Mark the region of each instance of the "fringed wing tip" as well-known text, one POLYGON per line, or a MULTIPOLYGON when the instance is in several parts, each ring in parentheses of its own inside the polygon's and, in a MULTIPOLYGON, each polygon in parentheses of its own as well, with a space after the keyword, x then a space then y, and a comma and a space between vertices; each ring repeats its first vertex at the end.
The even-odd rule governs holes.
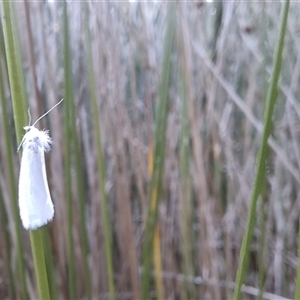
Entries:
POLYGON ((42 218, 44 219, 38 218, 32 219, 29 221, 30 220, 24 221, 21 216, 22 224, 25 230, 36 230, 43 226, 47 225, 49 223, 53 220, 54 216, 54 209, 52 213, 48 218, 42 218))

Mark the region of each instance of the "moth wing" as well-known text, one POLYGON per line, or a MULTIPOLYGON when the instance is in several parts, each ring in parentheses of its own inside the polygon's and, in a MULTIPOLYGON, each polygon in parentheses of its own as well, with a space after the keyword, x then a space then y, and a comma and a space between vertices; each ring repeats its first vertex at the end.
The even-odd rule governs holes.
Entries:
POLYGON ((19 207, 21 220, 24 228, 28 230, 34 230, 46 224, 53 219, 54 209, 49 190, 45 166, 44 149, 35 140, 31 140, 24 145, 20 171, 19 184, 19 207))

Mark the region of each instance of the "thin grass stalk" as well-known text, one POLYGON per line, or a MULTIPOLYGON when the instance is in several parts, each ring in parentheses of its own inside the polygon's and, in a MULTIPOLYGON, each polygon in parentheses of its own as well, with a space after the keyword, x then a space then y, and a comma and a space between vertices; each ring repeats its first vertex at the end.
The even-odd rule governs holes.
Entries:
MULTIPOLYGON (((13 106, 13 110, 16 130, 17 140, 19 144, 23 133, 23 126, 27 124, 26 94, 25 89, 21 56, 17 27, 12 24, 16 24, 17 20, 15 14, 12 3, 10 4, 10 13, 11 31, 13 42, 13 60, 14 60, 16 76, 11 77, 9 59, 7 53, 9 77, 13 106), (18 89, 16 93, 12 92, 14 88, 18 89)), ((35 275, 37 283, 38 294, 41 299, 48 299, 50 298, 48 281, 46 271, 42 228, 29 232, 33 259, 34 263, 35 275)), ((19 217, 17 217, 18 222, 20 223, 19 217)), ((25 285, 26 292, 27 294, 27 288, 25 285)))
MULTIPOLYGON (((80 232, 80 236, 82 243, 84 273, 86 296, 88 300, 92 299, 92 289, 91 276, 90 269, 88 263, 89 248, 87 232, 86 223, 86 212, 85 199, 87 198, 85 194, 83 185, 84 183, 83 175, 82 156, 80 148, 78 135, 75 129, 73 133, 75 156, 75 162, 77 185, 77 190, 79 201, 79 214, 80 232)), ((72 110, 71 113, 71 122, 74 129, 76 128, 76 124, 74 106, 75 105, 71 105, 72 110)))
MULTIPOLYGON (((161 242, 160 235, 159 224, 156 224, 154 235, 154 247, 153 251, 154 261, 154 266, 155 280, 157 299, 164 299, 164 292, 162 278, 161 273, 162 275, 162 270, 161 249, 161 242)), ((151 178, 153 174, 153 144, 150 138, 149 142, 148 161, 148 168, 149 178, 151 178)), ((155 189, 152 194, 151 201, 151 208, 154 213, 157 203, 157 190, 155 189)))
POLYGON ((73 226, 73 214, 72 191, 71 171, 72 153, 72 131, 75 129, 71 127, 71 115, 70 117, 72 102, 72 82, 71 75, 72 77, 71 64, 70 50, 69 41, 69 32, 67 12, 67 4, 64 0, 63 20, 64 24, 64 81, 65 85, 64 106, 64 115, 65 157, 65 173, 67 208, 67 237, 68 243, 68 265, 69 295, 70 299, 76 299, 76 288, 75 257, 74 249, 73 226))
MULTIPOLYGON (((14 170, 13 165, 13 150, 12 141, 8 116, 7 106, 4 87, 4 76, 2 76, 4 71, 4 67, 0 62, 0 92, 2 111, 2 117, 3 123, 5 144, 8 169, 10 192, 13 201, 17 203, 17 197, 16 182, 14 170)), ((4 237, 6 242, 5 246, 6 252, 6 258, 7 272, 9 276, 9 294, 11 299, 16 298, 16 293, 12 270, 11 265, 11 258, 10 243, 11 245, 9 233, 7 229, 8 223, 5 207, 1 196, 1 215, 2 223, 4 230, 4 237)), ((1 36, 0 38, 1 42, 0 43, 4 46, 4 38, 3 36, 2 25, 0 31, 1 36)), ((1 47, 0 52, 0 56, 4 58, 5 56, 5 49, 1 47)))
MULTIPOLYGON (((154 262, 155 280, 157 297, 155 297, 159 300, 161 300, 165 299, 164 294, 164 290, 162 276, 162 268, 161 247, 161 238, 159 224, 157 224, 155 228, 154 235, 154 254, 153 259, 154 257, 154 262)), ((156 193, 154 193, 153 199, 155 199, 156 193)))
MULTIPOLYGON (((92 299, 92 289, 90 267, 89 269, 88 260, 89 248, 87 232, 86 223, 86 214, 85 199, 87 198, 84 191, 84 184, 82 160, 82 153, 80 147, 80 143, 78 135, 76 128, 76 116, 74 98, 75 100, 73 89, 74 91, 74 87, 72 73, 71 64, 68 65, 70 69, 66 70, 68 72, 69 84, 70 84, 68 93, 72 102, 69 107, 70 109, 70 125, 72 129, 71 134, 72 144, 74 148, 74 157, 75 165, 76 181, 77 193, 79 204, 79 216, 80 236, 82 249, 83 259, 83 275, 85 283, 85 287, 86 295, 87 299, 92 299)), ((71 52, 69 52, 69 57, 71 57, 71 52)), ((70 47, 67 48, 70 50, 70 47)))
MULTIPOLYGON (((270 193, 268 182, 265 176, 264 185, 264 189, 262 193, 261 209, 259 209, 260 213, 260 225, 259 248, 258 255, 259 267, 258 274, 259 290, 259 294, 257 299, 262 300, 263 298, 264 287, 267 276, 266 263, 265 258, 266 260, 266 242, 267 236, 266 232, 267 226, 267 215, 268 217, 267 210, 269 193, 270 193)), ((266 68, 265 59, 262 68, 262 77, 264 78, 263 83, 263 96, 267 95, 266 68)), ((267 52, 266 45, 264 41, 267 39, 267 31, 265 27, 263 27, 263 36, 262 41, 263 39, 262 45, 263 51, 266 58, 267 52)), ((263 13, 263 23, 267 22, 266 9, 266 5, 264 0, 262 5, 263 5, 262 9, 263 13)))
MULTIPOLYGON (((195 95, 195 91, 192 84, 192 54, 190 46, 191 41, 186 20, 182 17, 179 28, 180 32, 178 42, 180 49, 181 58, 180 73, 180 93, 182 101, 181 118, 180 154, 180 178, 182 189, 182 221, 183 247, 188 247, 182 251, 184 256, 183 263, 184 270, 186 275, 193 276, 196 267, 194 261, 198 255, 189 249, 199 249, 195 244, 195 235, 193 230, 191 230, 194 211, 193 205, 191 199, 192 176, 190 174, 190 160, 192 160, 195 170, 193 177, 197 178, 195 186, 197 193, 202 199, 206 199, 207 192, 203 176, 199 176, 199 172, 203 173, 203 161, 199 160, 203 152, 201 143, 198 135, 201 130, 199 130, 194 112, 195 102, 194 104, 195 95), (189 136, 193 141, 193 149, 189 141, 189 136), (190 205, 187 205, 185 199, 190 200, 190 205), (198 185, 198 182, 204 182, 198 185), (190 212, 188 208, 190 206, 190 212)), ((186 283, 186 292, 189 292, 189 297, 194 298, 198 296, 194 284, 188 291, 186 283)), ((202 269, 209 262, 209 258, 207 254, 207 250, 203 249, 202 254, 202 259, 207 261, 202 265, 202 269)), ((201 235, 206 222, 201 215, 200 210, 199 221, 202 227, 199 233, 201 235)), ((199 203, 199 208, 204 204, 199 203)), ((206 236, 204 232, 203 237, 206 236)))
POLYGON ((19 43, 18 38, 16 32, 15 19, 12 1, 2 1, 2 12, 3 10, 2 21, 3 29, 8 71, 11 94, 13 107, 14 119, 17 137, 17 141, 19 144, 21 140, 24 133, 23 126, 27 125, 27 107, 26 94, 24 88, 24 83, 22 66, 22 62, 20 56, 19 43))
POLYGON ((161 87, 159 93, 159 99, 156 112, 157 112, 155 135, 155 143, 153 167, 153 173, 151 181, 150 194, 150 205, 154 196, 156 197, 155 205, 154 209, 149 208, 145 231, 145 239, 142 256, 143 262, 143 267, 141 299, 147 299, 149 296, 151 277, 151 272, 153 257, 153 246, 154 234, 158 218, 158 209, 161 198, 162 190, 162 181, 164 166, 165 145, 168 109, 169 86, 170 80, 171 58, 172 47, 175 34, 176 6, 176 2, 169 2, 167 9, 167 20, 168 24, 165 39, 164 52, 161 87))
MULTIPOLYGON (((43 228, 37 229, 41 232, 32 232, 31 235, 32 245, 32 249, 36 249, 39 251, 33 254, 34 259, 40 260, 36 263, 41 264, 41 260, 42 258, 45 264, 44 264, 39 267, 41 270, 38 276, 39 278, 38 282, 39 294, 42 299, 48 299, 45 297, 49 297, 56 300, 57 296, 56 284, 54 278, 53 269, 53 265, 51 266, 53 255, 51 249, 48 233, 46 227, 41 227, 43 228), (44 288, 45 284, 41 285, 41 280, 47 282, 48 290, 44 288)), ((33 106, 31 109, 32 116, 36 116, 32 119, 36 119, 42 115, 41 103, 37 86, 37 79, 35 66, 36 66, 33 48, 33 42, 32 31, 30 21, 30 13, 29 4, 26 0, 24 3, 25 8, 26 30, 28 35, 29 49, 29 54, 32 77, 32 83, 34 94, 34 101, 31 102, 33 106)))
POLYGON ((183 25, 181 21, 181 26, 179 27, 178 42, 181 60, 180 77, 180 94, 182 103, 181 108, 180 123, 181 127, 180 138, 180 171, 181 193, 181 223, 182 249, 183 255, 182 268, 184 275, 184 284, 182 294, 184 299, 195 298, 195 292, 194 288, 190 288, 187 279, 190 276, 194 276, 192 256, 193 241, 191 229, 192 225, 192 211, 193 211, 191 199, 191 192, 192 188, 191 181, 190 170, 191 150, 189 141, 190 139, 189 116, 188 111, 188 100, 192 91, 188 91, 188 87, 186 83, 189 77, 187 74, 188 65, 186 56, 190 55, 183 45, 187 42, 184 38, 183 33, 183 25))
MULTIPOLYGON (((84 273, 83 275, 85 282, 86 295, 87 299, 92 299, 91 275, 88 263, 88 259, 89 249, 87 233, 86 224, 86 216, 85 218, 86 212, 85 202, 86 196, 84 190, 83 183, 84 185, 83 171, 82 160, 82 156, 80 148, 78 135, 76 130, 75 107, 74 102, 71 106, 71 127, 74 128, 72 135, 72 137, 74 144, 75 165, 77 186, 77 192, 79 203, 79 214, 80 232, 80 236, 82 243, 83 259, 84 273)), ((74 99, 74 97, 71 98, 74 99)))
MULTIPOLYGON (((9 79, 13 108, 13 112, 17 138, 17 142, 20 143, 23 132, 23 127, 26 123, 26 101, 23 82, 22 69, 22 65, 20 57, 16 33, 16 29, 14 19, 12 1, 2 1, 2 23, 4 35, 5 48, 7 61, 9 79)), ((23 257, 24 252, 21 237, 21 228, 17 198, 16 186, 15 181, 10 173, 10 179, 12 191, 12 199, 13 215, 15 223, 17 243, 17 253, 22 297, 24 299, 29 299, 26 283, 25 268, 23 257)), ((37 267, 35 263, 36 273, 37 271, 37 267)), ((47 289, 46 285, 45 289, 47 289)))
POLYGON ((45 258, 43 240, 43 228, 39 228, 39 229, 32 231, 30 231, 30 238, 33 257, 34 261, 36 277, 38 290, 39 298, 43 300, 50 299, 49 287, 48 282, 46 269, 45 258))
MULTIPOLYGON (((180 146, 180 164, 181 186, 181 223, 182 229, 181 233, 182 239, 182 246, 183 258, 182 267, 184 275, 185 276, 184 281, 183 298, 186 299, 191 298, 195 298, 194 291, 188 287, 188 283, 187 278, 190 276, 194 276, 193 272, 192 255, 191 251, 193 242, 191 235, 191 228, 192 224, 191 220, 192 216, 191 188, 190 169, 191 150, 190 148, 189 141, 190 137, 189 132, 189 124, 187 100, 187 88, 185 84, 185 80, 182 78, 180 81, 181 85, 180 89, 182 102, 181 111, 181 123, 180 146)), ((182 77, 183 77, 183 72, 180 72, 182 77)))
MULTIPOLYGON (((64 236, 65 230, 61 231, 61 226, 65 226, 65 220, 64 216, 66 209, 66 204, 64 200, 60 203, 56 201, 55 208, 57 212, 55 216, 56 222, 54 223, 53 230, 51 252, 56 254, 55 263, 55 268, 56 272, 55 277, 61 278, 60 284, 64 287, 60 290, 64 298, 67 298, 68 291, 66 263, 67 257, 66 259, 65 250, 67 243, 64 236)), ((52 57, 51 52, 47 49, 45 16, 43 14, 47 11, 42 7, 49 4, 40 2, 38 5, 38 13, 40 26, 41 44, 40 43, 41 49, 40 55, 45 58, 45 65, 47 69, 46 76, 44 80, 49 107, 55 106, 58 100, 56 94, 54 74, 55 59, 52 57)), ((64 174, 63 152, 61 149, 54 147, 51 152, 51 156, 52 174, 62 174, 58 176, 51 176, 52 185, 56 188, 57 192, 56 196, 60 196, 63 200, 65 193, 64 186, 65 182, 61 180, 64 174)), ((62 108, 61 106, 60 108, 51 112, 50 125, 57 128, 63 128, 63 125, 59 116, 59 112, 62 108)), ((52 137, 56 145, 61 144, 63 133, 64 135, 64 130, 51 131, 52 137)), ((48 257, 46 247, 46 262, 47 272, 49 272, 49 267, 51 264, 54 269, 53 261, 53 257, 48 257)), ((53 292, 52 283, 57 290, 56 282, 50 280, 52 275, 49 275, 50 296, 54 295, 53 292)), ((51 46, 54 48, 57 46, 53 45, 51 46)), ((56 10, 56 8, 52 8, 52 10, 56 10)), ((52 40, 54 43, 54 39, 52 36, 52 40)), ((55 5, 54 2, 51 6, 55 5)))
POLYGON ((243 239, 240 254, 240 260, 236 278, 236 285, 234 293, 234 299, 236 300, 241 299, 242 295, 241 287, 244 282, 249 260, 250 250, 252 237, 256 220, 256 206, 259 195, 262 193, 266 174, 266 163, 269 146, 268 145, 268 139, 272 131, 272 117, 278 93, 278 82, 281 69, 283 46, 284 48, 284 39, 286 30, 290 0, 286 0, 281 11, 281 17, 279 39, 276 47, 274 59, 274 67, 272 73, 270 87, 267 95, 264 119, 265 118, 262 141, 260 149, 257 158, 257 169, 250 203, 250 207, 246 229, 243 239))
POLYGON ((15 289, 14 279, 13 272, 11 266, 11 260, 12 262, 11 255, 11 244, 12 244, 9 231, 9 226, 7 212, 5 208, 4 199, 4 198, 1 187, 0 188, 0 212, 2 231, 3 236, 4 240, 4 245, 2 246, 4 249, 4 269, 6 273, 7 271, 8 277, 9 289, 8 293, 9 299, 14 299, 18 298, 16 296, 17 292, 15 289))
MULTIPOLYGON (((268 200, 268 195, 269 191, 265 190, 263 193, 261 206, 260 213, 259 218, 260 216, 260 226, 259 247, 258 255, 259 267, 258 273, 259 281, 259 294, 257 298, 257 299, 262 300, 263 298, 264 286, 267 274, 267 271, 265 267, 266 263, 265 262, 266 238, 265 231, 266 233, 267 218, 267 214, 266 212, 268 200)), ((265 180, 265 185, 266 187, 267 183, 265 180)))
POLYGON ((85 20, 86 38, 86 42, 88 53, 89 85, 90 83, 90 93, 92 109, 93 125, 95 132, 94 132, 96 140, 97 154, 97 162, 99 173, 99 183, 101 195, 101 208, 102 218, 104 233, 104 238, 106 258, 107 272, 109 288, 110 299, 113 300, 115 299, 115 291, 113 269, 112 254, 111 234, 111 230, 109 220, 109 213, 106 193, 105 188, 106 177, 105 170, 105 166, 103 157, 102 144, 100 125, 97 101, 97 96, 95 82, 93 63, 93 57, 92 53, 90 32, 89 25, 89 17, 88 6, 85 2, 85 20))
MULTIPOLYGON (((74 89, 72 74, 72 70, 70 70, 69 78, 70 82, 70 100, 72 100, 72 104, 70 104, 70 124, 71 128, 73 128, 71 137, 74 148, 74 153, 76 180, 77 193, 79 202, 79 218, 80 234, 83 256, 83 262, 84 270, 83 275, 85 283, 85 287, 87 299, 92 299, 92 293, 91 276, 90 269, 88 263, 89 246, 88 242, 85 213, 86 211, 85 202, 86 196, 84 190, 83 165, 82 167, 82 153, 80 148, 80 144, 78 134, 76 128, 76 117, 73 88, 74 89)), ((71 56, 71 53, 68 54, 71 56)))
POLYGON ((56 265, 54 261, 53 254, 51 247, 51 242, 49 234, 46 227, 42 227, 43 233, 43 244, 45 245, 44 249, 45 249, 44 253, 45 255, 46 269, 49 286, 49 289, 50 299, 58 299, 58 290, 56 282, 55 271, 55 267, 56 265))
POLYGON ((30 9, 30 2, 26 0, 22 0, 24 1, 25 21, 26 27, 25 31, 27 32, 27 42, 28 48, 29 62, 30 72, 32 77, 32 81, 33 101, 30 101, 31 105, 31 116, 34 121, 36 119, 43 114, 41 106, 41 101, 39 92, 38 87, 38 83, 36 71, 36 62, 34 50, 34 44, 30 19, 30 13, 32 12, 30 9))

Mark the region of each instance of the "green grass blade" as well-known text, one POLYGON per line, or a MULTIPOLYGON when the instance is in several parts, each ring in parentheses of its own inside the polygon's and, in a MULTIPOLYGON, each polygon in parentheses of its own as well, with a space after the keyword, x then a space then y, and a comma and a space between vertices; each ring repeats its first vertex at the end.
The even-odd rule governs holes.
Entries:
MULTIPOLYGON (((84 190, 84 184, 82 158, 82 152, 80 148, 80 143, 77 130, 76 129, 76 115, 74 99, 74 88, 71 63, 71 51, 69 43, 70 38, 69 33, 68 17, 65 13, 65 53, 66 67, 65 71, 66 93, 66 98, 68 102, 68 111, 69 113, 68 118, 70 142, 69 142, 74 152, 70 153, 71 158, 71 162, 74 162, 75 166, 77 195, 79 202, 79 216, 80 236, 82 249, 83 271, 87 299, 92 299, 92 295, 91 276, 88 261, 89 246, 88 241, 86 225, 86 205, 85 201, 87 197, 84 190)), ((76 284, 76 277, 74 280, 76 284)), ((71 221, 69 225, 73 223, 71 221)))
MULTIPOLYGON (((11 3, 7 2, 3 2, 4 17, 4 21, 3 23, 6 51, 9 79, 11 90, 13 105, 14 118, 15 122, 17 139, 20 143, 23 132, 23 126, 27 124, 26 119, 27 119, 26 98, 23 81, 22 61, 21 62, 16 29, 13 25, 15 21, 11 3)), ((49 291, 46 272, 42 239, 40 232, 38 231, 31 231, 30 236, 36 276, 39 294, 42 300, 49 298, 49 291)), ((26 286, 23 261, 22 256, 23 249, 20 241, 21 235, 19 218, 17 201, 13 201, 14 214, 16 221, 18 248, 20 252, 18 260, 21 267, 22 294, 24 299, 28 299, 28 295, 26 286)))
POLYGON ((71 105, 72 110, 71 113, 71 118, 72 128, 74 128, 73 135, 75 155, 76 180, 77 184, 76 183, 77 189, 77 193, 79 200, 79 215, 80 231, 80 235, 82 243, 82 248, 84 272, 84 278, 85 282, 86 294, 87 299, 92 299, 91 275, 88 263, 89 246, 86 225, 86 206, 85 199, 87 199, 84 190, 84 184, 82 160, 82 153, 80 147, 78 135, 76 129, 75 131, 76 125, 74 105, 71 105))
MULTIPOLYGON (((10 194, 12 198, 14 203, 17 203, 17 199, 16 180, 14 172, 13 163, 13 152, 12 139, 10 130, 10 126, 8 118, 7 104, 5 95, 4 86, 4 78, 3 73, 5 68, 1 66, 0 77, 0 93, 2 110, 2 114, 4 133, 5 144, 9 178, 10 194)), ((13 275, 11 265, 10 239, 9 233, 7 229, 8 223, 7 216, 4 203, 3 202, 3 197, 1 197, 1 221, 3 226, 4 232, 5 245, 6 255, 6 262, 8 270, 7 271, 9 276, 10 298, 16 298, 16 294, 14 281, 12 277, 13 275)), ((5 58, 5 50, 2 46, 0 49, 0 56, 5 58)), ((4 46, 4 39, 3 35, 2 26, 1 27, 1 39, 0 43, 4 46)), ((16 220, 19 220, 19 216, 17 212, 16 220)))
POLYGON ((179 77, 181 102, 180 125, 181 129, 180 134, 180 173, 181 195, 180 199, 181 205, 181 230, 182 252, 183 257, 182 262, 182 268, 184 276, 184 281, 183 290, 181 294, 183 299, 195 298, 195 291, 188 283, 187 277, 194 276, 194 270, 192 256, 193 241, 192 232, 192 212, 193 210, 191 196, 192 189, 190 171, 191 152, 190 143, 190 128, 188 110, 188 101, 191 101, 190 97, 191 91, 189 90, 188 83, 190 77, 188 74, 188 65, 187 50, 185 46, 186 41, 184 40, 183 25, 181 21, 181 25, 178 30, 178 39, 177 43, 180 56, 180 64, 179 77))
POLYGON ((46 268, 44 251, 43 238, 43 228, 39 228, 39 229, 32 231, 30 231, 30 236, 32 252, 34 261, 36 277, 38 290, 40 299, 50 299, 50 296, 47 275, 46 268))
POLYGON ((160 200, 162 188, 162 181, 164 165, 165 142, 166 138, 167 114, 169 91, 170 74, 171 64, 171 55, 175 31, 176 9, 176 3, 171 1, 168 5, 168 13, 167 15, 168 25, 166 33, 164 51, 163 67, 161 79, 162 79, 159 96, 159 100, 156 112, 157 112, 155 135, 155 141, 153 173, 151 183, 150 200, 153 199, 153 195, 156 194, 155 209, 149 208, 148 216, 145 231, 144 243, 142 256, 143 262, 143 267, 141 299, 148 299, 149 295, 151 278, 151 273, 153 258, 153 247, 154 231, 156 226, 158 214, 158 208, 160 200))
POLYGON ((65 176, 66 188, 67 210, 67 223, 68 243, 68 268, 69 290, 69 295, 70 299, 76 299, 76 284, 75 261, 74 245, 73 230, 73 214, 72 191, 71 171, 72 153, 72 131, 74 130, 71 125, 71 114, 73 102, 72 82, 71 59, 69 40, 69 29, 67 11, 67 4, 64 0, 64 11, 63 15, 64 29, 64 80, 65 84, 64 107, 64 119, 65 151, 65 176))
MULTIPOLYGON (((23 133, 23 126, 27 124, 27 114, 26 95, 24 87, 22 64, 16 28, 16 19, 14 15, 13 7, 11 2, 2 1, 4 14, 3 21, 4 36, 7 61, 13 108, 14 117, 17 139, 18 143, 20 143, 23 133)), ((39 229, 35 231, 30 231, 30 238, 35 270, 36 277, 39 295, 41 299, 49 299, 49 290, 45 264, 43 243, 42 234, 39 229)), ((22 299, 28 299, 28 295, 25 278, 23 258, 22 259, 23 249, 21 241, 21 232, 17 201, 13 199, 13 205, 14 215, 16 223, 17 233, 18 253, 19 251, 18 258, 21 272, 22 299)))
POLYGON ((188 94, 183 73, 184 72, 180 72, 181 76, 180 81, 181 85, 180 89, 182 102, 181 111, 181 125, 180 148, 180 164, 181 186, 182 191, 181 194, 181 206, 182 214, 181 216, 182 232, 181 231, 182 240, 183 264, 182 262, 185 283, 184 287, 185 299, 191 298, 195 297, 193 290, 188 288, 187 276, 194 276, 193 271, 192 248, 193 243, 191 227, 192 227, 192 207, 191 192, 192 190, 190 174, 190 168, 191 152, 189 140, 190 140, 187 98, 188 98, 188 94))
POLYGON ((4 244, 1 245, 4 249, 4 271, 7 272, 8 279, 9 283, 9 288, 8 295, 10 299, 16 299, 16 293, 13 273, 11 265, 12 265, 11 244, 12 242, 10 236, 8 219, 7 212, 5 207, 3 194, 2 189, 0 186, 0 213, 1 223, 0 223, 2 227, 1 235, 3 236, 4 244))
POLYGON ((14 25, 15 18, 14 20, 13 6, 11 1, 2 1, 3 15, 2 20, 4 35, 6 53, 8 69, 10 87, 12 99, 14 115, 14 119, 16 131, 17 139, 18 143, 20 142, 24 133, 23 126, 27 125, 27 106, 26 95, 24 89, 22 65, 18 46, 18 42, 16 34, 16 29, 14 25))
POLYGON ((89 24, 89 15, 88 10, 87 3, 85 3, 85 22, 86 36, 88 55, 89 82, 90 86, 90 94, 92 107, 93 121, 93 125, 95 132, 96 143, 97 151, 97 158, 99 173, 99 182, 101 193, 101 207, 102 219, 104 231, 104 238, 106 257, 107 270, 109 286, 110 299, 115 300, 115 292, 113 270, 112 254, 111 235, 111 230, 109 222, 109 213, 105 188, 106 175, 105 174, 105 167, 103 158, 102 147, 101 132, 100 128, 96 91, 95 80, 94 75, 93 62, 89 24))
POLYGON ((87 299, 92 299, 92 290, 91 275, 88 263, 89 248, 87 232, 86 225, 86 213, 85 199, 87 199, 86 195, 85 195, 83 183, 84 183, 83 172, 80 148, 77 134, 75 131, 75 141, 76 168, 77 182, 77 186, 79 201, 79 211, 80 233, 82 244, 83 257, 84 275, 86 294, 87 299))
POLYGON ((250 203, 250 207, 246 229, 243 239, 240 254, 240 260, 236 278, 236 285, 234 295, 235 300, 241 299, 242 295, 241 287, 244 282, 249 259, 250 249, 253 232, 256 220, 256 206, 258 198, 262 191, 265 177, 266 162, 268 151, 268 139, 272 131, 272 117, 278 93, 278 82, 281 69, 283 46, 284 48, 284 40, 286 29, 290 1, 286 0, 283 6, 281 17, 279 40, 275 51, 273 72, 272 73, 270 87, 267 95, 264 119, 265 118, 263 134, 261 145, 257 159, 257 169, 250 203))
POLYGON ((46 269, 49 287, 50 300, 51 299, 58 299, 58 290, 56 282, 55 272, 55 268, 56 264, 55 265, 54 260, 53 253, 51 247, 51 242, 49 234, 46 227, 42 227, 43 233, 43 242, 45 251, 44 252, 46 265, 46 269))
MULTIPOLYGON (((266 232, 267 226, 267 220, 268 216, 267 212, 268 206, 269 201, 270 189, 267 178, 265 176, 264 181, 264 185, 260 204, 258 217, 259 219, 260 234, 258 242, 259 244, 258 258, 259 264, 258 276, 259 288, 259 294, 257 298, 258 300, 262 300, 263 298, 264 287, 267 276, 266 262, 266 257, 267 243, 266 245, 267 236, 266 232)), ((263 32, 262 43, 262 47, 265 58, 267 55, 267 51, 265 41, 267 38, 267 29, 263 26, 267 21, 266 8, 266 4, 263 0, 262 7, 262 13, 263 11, 262 17, 263 21, 262 22, 263 32)), ((262 66, 263 88, 262 92, 263 94, 263 98, 265 98, 267 91, 268 85, 266 80, 267 76, 266 67, 266 62, 265 59, 262 66)))

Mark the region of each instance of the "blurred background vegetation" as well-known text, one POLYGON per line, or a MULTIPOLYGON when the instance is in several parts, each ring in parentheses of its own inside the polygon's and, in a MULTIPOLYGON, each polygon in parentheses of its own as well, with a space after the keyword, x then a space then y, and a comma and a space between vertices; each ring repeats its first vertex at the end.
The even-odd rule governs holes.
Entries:
MULTIPOLYGON (((46 155, 48 181, 55 209, 54 221, 43 229, 47 275, 51 299, 140 299, 144 297, 155 299, 232 299, 240 248, 246 224, 255 170, 255 162, 262 136, 264 107, 279 28, 280 2, 232 1, 207 2, 199 1, 178 2, 176 7, 162 1, 152 2, 119 1, 79 2, 22 1, 11 3, 14 42, 21 64, 19 79, 27 102, 23 111, 27 117, 27 106, 34 121, 63 97, 65 101, 37 125, 38 129, 48 128, 53 141, 52 151, 46 155)), ((297 263, 300 173, 300 104, 298 99, 300 72, 300 43, 299 2, 291 3, 277 103, 275 109, 265 188, 257 207, 257 218, 242 299, 286 299, 294 296, 297 263)), ((21 226, 16 207, 19 167, 18 146, 19 138, 15 128, 3 31, 1 26, 0 41, 0 213, 0 299, 38 299, 29 234, 21 226)))

